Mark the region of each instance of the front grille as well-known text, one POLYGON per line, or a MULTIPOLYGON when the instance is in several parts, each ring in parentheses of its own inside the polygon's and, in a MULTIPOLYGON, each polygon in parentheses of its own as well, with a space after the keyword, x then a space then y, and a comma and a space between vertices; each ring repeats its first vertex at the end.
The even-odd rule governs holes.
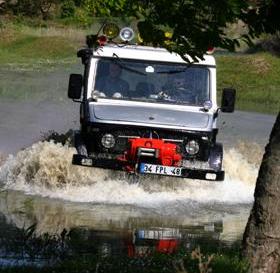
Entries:
MULTIPOLYGON (((156 129, 150 129, 138 127, 129 127, 120 129, 109 126, 103 126, 97 129, 91 130, 91 132, 88 136, 87 145, 91 153, 92 152, 120 154, 121 154, 129 148, 128 139, 133 138, 151 137, 160 139, 164 139, 165 141, 177 144, 179 152, 180 150, 184 158, 189 158, 191 157, 185 153, 185 145, 187 141, 191 139, 195 139, 199 142, 200 148, 199 154, 190 158, 200 158, 202 160, 207 160, 210 146, 210 143, 201 140, 201 136, 205 136, 205 133, 185 132, 172 130, 156 129), (109 133, 115 136, 116 140, 116 144, 113 148, 109 149, 104 148, 101 144, 101 138, 105 133, 109 133)), ((141 151, 144 153, 148 153, 142 156, 149 157, 151 153, 150 151, 141 151)))

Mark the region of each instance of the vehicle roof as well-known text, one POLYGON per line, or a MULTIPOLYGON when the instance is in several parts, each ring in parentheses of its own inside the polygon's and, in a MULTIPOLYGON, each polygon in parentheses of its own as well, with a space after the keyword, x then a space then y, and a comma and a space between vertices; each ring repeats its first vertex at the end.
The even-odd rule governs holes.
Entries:
MULTIPOLYGON (((98 48, 94 53, 94 56, 99 57, 97 56, 104 57, 112 57, 115 53, 119 58, 128 59, 136 59, 143 60, 158 61, 167 62, 182 63, 186 63, 179 54, 175 53, 171 53, 163 48, 159 48, 143 46, 135 45, 107 45, 98 48)), ((215 66, 216 65, 214 57, 210 55, 204 55, 204 60, 201 60, 195 64, 211 66, 215 66)), ((192 63, 192 58, 187 55, 186 56, 192 63)))

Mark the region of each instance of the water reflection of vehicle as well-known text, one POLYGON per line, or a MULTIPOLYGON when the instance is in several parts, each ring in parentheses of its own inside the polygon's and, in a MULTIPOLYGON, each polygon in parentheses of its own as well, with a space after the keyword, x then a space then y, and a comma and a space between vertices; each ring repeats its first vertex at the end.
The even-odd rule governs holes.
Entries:
POLYGON ((192 249, 198 245, 212 243, 216 245, 220 242, 229 240, 234 241, 242 234, 247 219, 247 215, 244 216, 243 224, 238 222, 241 219, 239 214, 232 216, 225 217, 223 212, 219 219, 214 219, 200 209, 196 216, 192 210, 191 215, 167 216, 163 217, 146 209, 127 206, 118 206, 71 203, 45 198, 27 196, 21 193, 11 191, 4 194, 0 194, 0 216, 1 225, 5 231, 0 233, 0 239, 15 238, 17 233, 23 228, 25 229, 36 222, 36 228, 33 235, 39 236, 45 233, 60 235, 65 228, 72 250, 86 252, 97 253, 104 255, 116 255, 125 254, 131 256, 139 256, 155 251, 167 253, 172 253, 179 247, 184 247, 188 249, 192 249))
POLYGON ((73 246, 76 250, 81 249, 97 253, 103 256, 118 255, 127 255, 131 257, 136 256, 142 256, 151 254, 155 252, 164 253, 174 253, 180 246, 190 250, 196 247, 196 245, 204 241, 211 241, 218 242, 222 229, 222 222, 216 222, 178 228, 159 227, 141 228, 133 230, 103 230, 85 229, 80 227, 70 230, 69 235, 73 243, 73 246), (209 230, 209 226, 211 226, 211 230, 209 230))

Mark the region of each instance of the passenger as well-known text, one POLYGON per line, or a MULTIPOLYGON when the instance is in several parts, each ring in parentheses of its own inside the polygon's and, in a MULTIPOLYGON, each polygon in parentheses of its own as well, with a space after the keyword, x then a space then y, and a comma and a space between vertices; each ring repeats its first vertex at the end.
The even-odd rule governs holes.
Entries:
POLYGON ((125 96, 128 94, 129 88, 129 84, 124 80, 120 78, 122 72, 121 68, 118 64, 112 63, 110 63, 108 76, 101 77, 99 81, 97 81, 95 89, 101 92, 105 93, 105 95, 111 97, 119 93, 118 98, 120 93, 121 96, 125 96))

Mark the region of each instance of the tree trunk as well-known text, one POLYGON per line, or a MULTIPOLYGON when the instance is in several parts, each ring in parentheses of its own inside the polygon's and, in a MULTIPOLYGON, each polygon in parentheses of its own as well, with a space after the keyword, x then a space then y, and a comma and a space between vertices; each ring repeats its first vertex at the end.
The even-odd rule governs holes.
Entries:
POLYGON ((268 145, 266 147, 259 173, 254 194, 255 200, 243 237, 243 254, 248 258, 250 265, 250 272, 255 273, 276 273, 280 272, 280 111, 271 133, 268 145))

